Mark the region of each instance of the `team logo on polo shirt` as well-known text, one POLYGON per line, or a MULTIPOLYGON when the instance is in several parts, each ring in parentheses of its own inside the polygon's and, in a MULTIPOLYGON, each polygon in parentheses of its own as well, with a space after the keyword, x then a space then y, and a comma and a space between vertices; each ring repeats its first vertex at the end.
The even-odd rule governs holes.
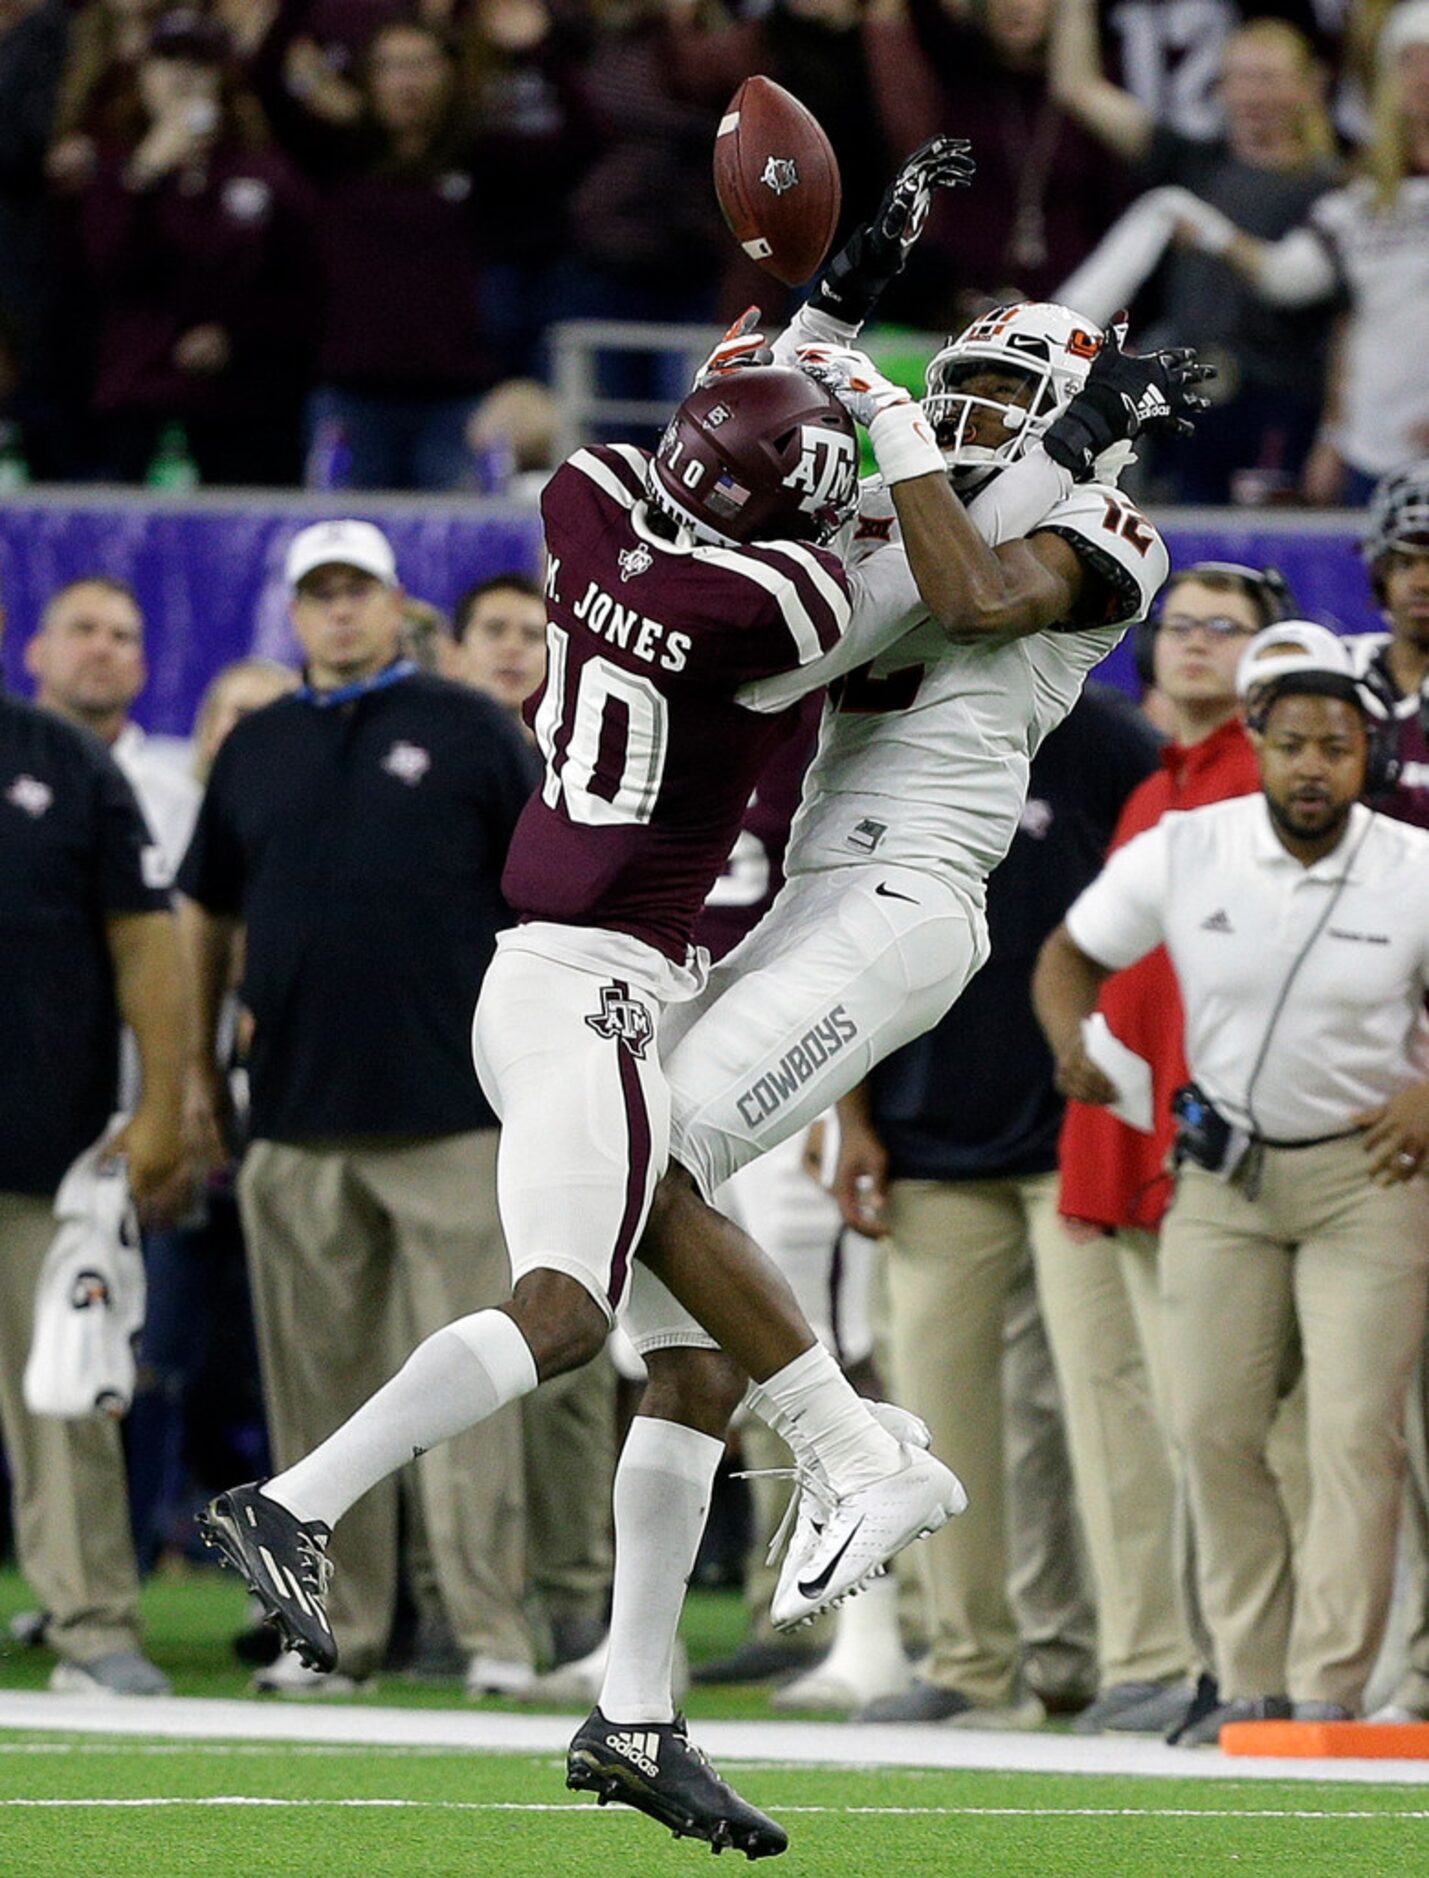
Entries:
POLYGON ((628 985, 621 981, 613 981, 601 989, 601 1012, 586 1015, 584 1022, 599 1035, 621 1041, 633 1056, 643 1058, 647 1044, 655 1032, 648 1006, 631 997, 628 985))
POLYGON ((430 753, 422 747, 403 740, 397 740, 382 759, 382 767, 388 773, 409 786, 414 786, 421 782, 432 766, 430 753))
POLYGON ((10 785, 5 792, 6 799, 34 819, 42 817, 54 801, 54 792, 46 783, 28 774, 20 774, 10 785))

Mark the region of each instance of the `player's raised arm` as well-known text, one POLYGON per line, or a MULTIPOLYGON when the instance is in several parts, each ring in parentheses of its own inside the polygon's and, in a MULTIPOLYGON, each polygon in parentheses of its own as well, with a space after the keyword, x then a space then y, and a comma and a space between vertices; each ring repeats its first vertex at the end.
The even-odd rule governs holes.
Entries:
MULTIPOLYGON (((804 346, 799 353, 801 367, 822 380, 869 433, 881 473, 892 495, 912 573, 924 601, 950 637, 1023 635, 1078 618, 1090 623, 1106 617, 1096 560, 1055 532, 991 549, 975 528, 949 481, 944 451, 922 406, 880 374, 864 355, 848 349, 804 346)), ((1103 455, 1146 429, 1190 430, 1189 414, 1204 403, 1193 387, 1212 374, 1188 352, 1164 352, 1140 360, 1122 353, 1118 334, 1103 342, 1082 388, 1042 431, 1045 456, 1076 479, 1088 478, 1103 455)), ((962 401, 994 412, 1007 409, 1017 387, 1010 383, 970 381, 962 401)), ((991 369, 979 374, 992 382, 1008 376, 991 369)), ((983 453, 992 459, 996 438, 983 453)), ((988 420, 973 412, 972 425, 988 420)))
POLYGON ((970 185, 975 167, 968 140, 941 135, 928 141, 904 160, 871 219, 857 228, 824 270, 809 297, 773 345, 774 362, 793 365, 798 347, 810 343, 851 344, 903 267, 924 226, 936 191, 970 185))

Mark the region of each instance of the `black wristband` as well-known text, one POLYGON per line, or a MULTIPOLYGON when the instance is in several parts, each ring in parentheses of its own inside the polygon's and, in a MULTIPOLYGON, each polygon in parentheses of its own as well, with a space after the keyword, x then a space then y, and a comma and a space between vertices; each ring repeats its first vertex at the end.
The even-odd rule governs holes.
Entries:
POLYGON ((870 226, 860 227, 824 270, 811 296, 811 306, 853 326, 861 325, 873 312, 885 290, 902 268, 905 254, 899 244, 883 242, 870 226))
POLYGON ((1043 447, 1050 458, 1077 477, 1084 478, 1090 473, 1095 457, 1128 434, 1125 403, 1121 394, 1108 387, 1089 384, 1078 393, 1064 412, 1054 420, 1042 437, 1043 447))

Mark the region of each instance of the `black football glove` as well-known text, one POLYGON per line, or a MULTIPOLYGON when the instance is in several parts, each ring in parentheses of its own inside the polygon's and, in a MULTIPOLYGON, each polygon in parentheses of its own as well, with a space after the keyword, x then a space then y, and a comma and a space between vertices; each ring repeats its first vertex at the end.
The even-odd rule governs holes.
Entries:
POLYGON ((903 267, 907 254, 922 231, 935 188, 953 188, 971 183, 975 167, 968 140, 939 135, 923 145, 905 161, 884 196, 874 217, 858 229, 826 268, 811 297, 812 307, 857 327, 870 316, 887 287, 903 267))
POLYGON ((1169 348, 1141 357, 1122 351, 1125 327, 1113 325, 1090 368, 1086 383, 1040 439, 1048 455, 1080 481, 1091 476, 1096 458, 1114 443, 1129 441, 1146 431, 1186 436, 1194 433, 1192 414, 1207 408, 1209 402, 1192 388, 1216 376, 1215 367, 1199 363, 1192 348, 1169 348))

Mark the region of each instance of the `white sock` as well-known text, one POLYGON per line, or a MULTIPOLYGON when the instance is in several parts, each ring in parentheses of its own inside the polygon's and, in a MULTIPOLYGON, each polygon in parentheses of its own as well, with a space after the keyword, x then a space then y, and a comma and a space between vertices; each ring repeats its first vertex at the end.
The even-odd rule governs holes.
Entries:
POLYGON ((332 1527, 359 1497, 396 1468, 490 1416, 497 1408, 535 1389, 538 1378, 530 1348, 514 1320, 503 1311, 488 1309, 453 1322, 420 1343, 400 1370, 327 1439, 302 1460, 268 1482, 262 1490, 303 1520, 320 1520, 332 1527))
POLYGON ((898 1662, 903 1658, 898 1617, 898 1584, 891 1572, 867 1585, 857 1596, 846 1601, 838 1610, 834 1643, 821 1669, 840 1672, 846 1663, 858 1668, 870 1660, 898 1662))
POLYGON ((896 1471, 902 1459, 899 1444, 875 1419, 822 1344, 817 1343, 750 1392, 754 1406, 786 1440, 800 1462, 815 1464, 839 1496, 896 1471))
POLYGON ((614 1486, 615 1566, 608 1662, 598 1705, 607 1720, 624 1724, 669 1722, 674 1718, 673 1661, 680 1614, 708 1515, 715 1475, 725 1447, 720 1441, 679 1424, 636 1415, 619 1460, 614 1486))

